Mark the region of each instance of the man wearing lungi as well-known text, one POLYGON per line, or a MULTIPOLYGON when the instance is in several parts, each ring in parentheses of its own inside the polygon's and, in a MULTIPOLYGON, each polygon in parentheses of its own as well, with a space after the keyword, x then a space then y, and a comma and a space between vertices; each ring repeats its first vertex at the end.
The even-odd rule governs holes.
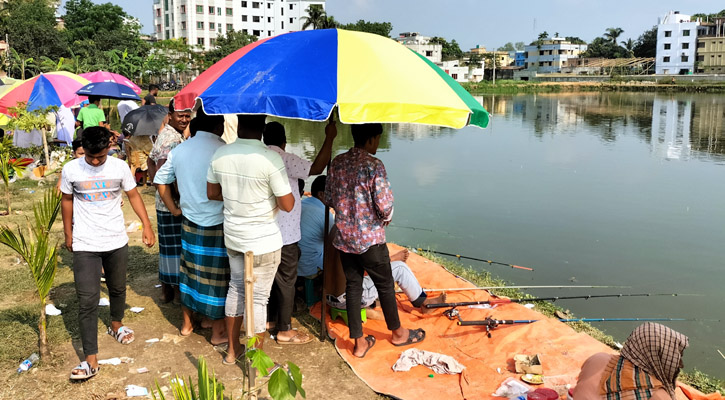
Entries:
POLYGON ((193 137, 177 146, 168 154, 168 158, 154 178, 160 197, 173 216, 182 218, 181 244, 181 253, 179 285, 183 314, 183 322, 179 332, 183 336, 189 336, 194 329, 193 320, 193 312, 199 313, 212 321, 211 344, 216 345, 227 342, 224 321, 225 304, 230 276, 228 257, 224 243, 223 220, 223 202, 215 200, 208 200, 206 190, 206 176, 212 157, 216 150, 226 144, 220 137, 224 131, 224 116, 208 116, 200 109, 192 122, 198 129, 193 137), (171 191, 175 180, 180 197, 179 206, 175 204, 171 191))

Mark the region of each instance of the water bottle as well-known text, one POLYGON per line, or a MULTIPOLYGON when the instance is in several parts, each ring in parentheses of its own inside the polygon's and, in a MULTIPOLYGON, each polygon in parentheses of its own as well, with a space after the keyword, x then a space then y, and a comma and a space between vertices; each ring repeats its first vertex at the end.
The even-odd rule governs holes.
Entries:
POLYGON ((36 354, 38 353, 34 353, 30 356, 20 364, 18 370, 17 368, 17 373, 21 373, 26 371, 28 370, 35 364, 39 361, 39 356, 36 354))

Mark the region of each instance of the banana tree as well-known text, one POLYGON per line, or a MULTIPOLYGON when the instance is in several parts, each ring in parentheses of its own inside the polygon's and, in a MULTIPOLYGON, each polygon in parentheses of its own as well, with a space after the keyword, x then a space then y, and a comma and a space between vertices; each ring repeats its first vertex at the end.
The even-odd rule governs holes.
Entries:
POLYGON ((7 215, 10 215, 11 211, 11 201, 9 183, 11 174, 17 176, 23 172, 28 165, 26 161, 20 158, 20 151, 12 143, 12 137, 6 136, 0 140, 0 177, 5 185, 5 189, 7 209, 7 215))
POLYGON ((61 193, 50 187, 45 193, 43 199, 33 205, 34 223, 29 225, 26 231, 19 227, 14 231, 8 226, 0 227, 0 242, 13 250, 27 263, 35 283, 39 299, 40 311, 38 326, 39 332, 38 344, 40 357, 47 359, 50 355, 48 347, 46 329, 47 324, 45 309, 48 295, 53 285, 58 263, 57 254, 58 243, 50 238, 50 231, 60 210, 61 193))

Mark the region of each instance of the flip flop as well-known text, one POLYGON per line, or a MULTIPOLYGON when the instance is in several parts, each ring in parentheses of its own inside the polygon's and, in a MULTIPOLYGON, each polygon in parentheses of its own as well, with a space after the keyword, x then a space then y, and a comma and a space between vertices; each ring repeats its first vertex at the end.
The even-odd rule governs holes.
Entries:
POLYGON ((365 351, 361 356, 355 356, 359 358, 364 358, 368 352, 376 343, 376 339, 373 335, 369 335, 365 337, 365 339, 369 344, 368 348, 365 351))
POLYGON ((94 369, 90 367, 90 366, 86 361, 82 361, 77 367, 73 368, 69 377, 70 380, 84 380, 89 379, 98 374, 99 370, 100 370, 100 366, 94 369), (84 374, 73 374, 73 370, 81 370, 85 372, 84 374))
POLYGON ((275 336, 275 340, 277 344, 282 345, 301 345, 309 343, 313 341, 313 339, 310 335, 301 332, 297 332, 293 337, 288 340, 280 341, 278 335, 275 336), (304 336, 306 336, 306 340, 301 339, 304 336), (299 340, 295 341, 296 337, 299 340))
POLYGON ((131 343, 135 340, 134 331, 129 328, 125 326, 121 326, 118 331, 114 331, 111 327, 108 327, 107 333, 110 335, 120 343, 124 345, 127 345, 131 343), (130 339, 129 337, 130 334, 130 339))
POLYGON ((408 338, 405 342, 397 344, 393 343, 394 346, 405 346, 422 342, 425 338, 426 335, 424 330, 421 328, 416 329, 410 329, 408 338))
POLYGON ((225 356, 222 360, 222 364, 231 366, 232 365, 236 365, 238 362, 243 361, 245 354, 244 350, 241 354, 236 357, 234 362, 227 362, 225 356))

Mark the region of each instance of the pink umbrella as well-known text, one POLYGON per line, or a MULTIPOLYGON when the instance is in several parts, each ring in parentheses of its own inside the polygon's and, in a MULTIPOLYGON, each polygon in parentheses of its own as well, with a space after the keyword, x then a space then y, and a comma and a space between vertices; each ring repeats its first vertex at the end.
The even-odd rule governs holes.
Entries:
POLYGON ((84 78, 68 72, 58 71, 38 75, 25 81, 19 81, 14 84, 0 96, 0 113, 9 114, 9 108, 17 106, 17 102, 26 102, 29 110, 33 110, 50 106, 59 106, 63 105, 69 107, 79 104, 85 97, 77 96, 75 92, 90 82, 84 78))
POLYGON ((129 87, 137 94, 141 93, 142 89, 134 83, 128 78, 122 75, 109 72, 105 71, 97 71, 80 74, 80 75, 88 80, 93 83, 106 82, 113 82, 124 85, 129 87))

